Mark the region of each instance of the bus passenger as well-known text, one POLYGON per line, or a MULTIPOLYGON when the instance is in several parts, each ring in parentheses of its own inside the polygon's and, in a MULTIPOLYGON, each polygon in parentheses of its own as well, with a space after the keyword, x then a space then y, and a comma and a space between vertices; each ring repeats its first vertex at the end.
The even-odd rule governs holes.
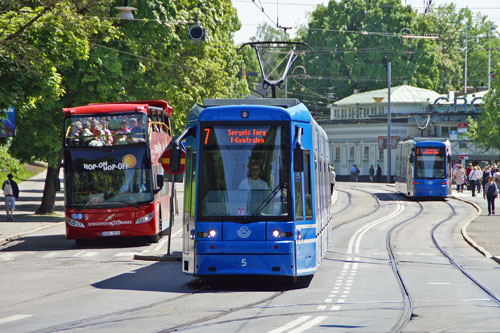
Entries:
POLYGON ((120 127, 117 129, 116 134, 128 134, 130 133, 130 129, 128 127, 128 122, 126 120, 122 120, 120 123, 120 127))
POLYGON ((258 163, 251 163, 250 166, 249 176, 248 177, 243 179, 240 183, 238 189, 243 190, 247 190, 260 189, 264 190, 269 189, 267 182, 260 178, 261 169, 258 163))
POLYGON ((137 122, 137 126, 132 129, 131 132, 132 135, 135 139, 139 139, 139 141, 145 141, 145 134, 146 134, 144 125, 144 120, 143 118, 139 118, 137 122))

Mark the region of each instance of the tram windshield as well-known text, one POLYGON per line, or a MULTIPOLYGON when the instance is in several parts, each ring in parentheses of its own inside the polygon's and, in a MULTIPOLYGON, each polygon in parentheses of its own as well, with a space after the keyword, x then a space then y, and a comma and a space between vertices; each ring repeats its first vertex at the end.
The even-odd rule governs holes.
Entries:
POLYGON ((248 125, 242 126, 205 126, 201 127, 198 196, 198 220, 214 220, 212 219, 243 221, 250 222, 256 220, 285 220, 290 215, 289 194, 287 189, 289 182, 289 142, 288 125, 248 125))
POLYGON ((130 206, 153 201, 153 190, 150 161, 148 162, 146 150, 138 148, 132 149, 116 149, 108 151, 94 150, 92 154, 85 150, 65 151, 65 161, 72 161, 65 166, 66 203, 67 207, 82 208, 113 208, 130 206))
POLYGON ((429 179, 446 178, 446 164, 445 147, 417 147, 416 150, 415 175, 415 178, 431 178, 429 179))

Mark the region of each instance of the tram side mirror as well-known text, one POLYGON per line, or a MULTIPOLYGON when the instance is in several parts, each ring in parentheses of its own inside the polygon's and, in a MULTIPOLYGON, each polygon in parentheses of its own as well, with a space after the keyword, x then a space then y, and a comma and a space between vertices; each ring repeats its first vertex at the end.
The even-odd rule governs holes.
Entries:
POLYGON ((157 193, 163 188, 164 184, 164 176, 161 174, 157 174, 157 180, 156 178, 157 187, 154 191, 155 195, 157 193))
POLYGON ((412 153, 409 157, 409 161, 410 163, 414 163, 415 159, 415 155, 412 153))
POLYGON ((304 170, 304 163, 305 155, 304 150, 301 145, 297 145, 295 149, 294 147, 293 153, 294 165, 293 164, 294 170, 294 172, 303 172, 304 170))

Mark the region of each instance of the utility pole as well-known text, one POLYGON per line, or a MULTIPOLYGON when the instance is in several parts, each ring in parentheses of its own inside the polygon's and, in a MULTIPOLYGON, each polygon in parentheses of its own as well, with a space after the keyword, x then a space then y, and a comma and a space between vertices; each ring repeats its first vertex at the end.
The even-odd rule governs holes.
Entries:
POLYGON ((490 30, 488 34, 489 45, 488 50, 488 90, 490 90, 491 80, 491 32, 493 28, 490 27, 490 30))
POLYGON ((464 80, 464 96, 468 95, 467 94, 467 65, 468 47, 468 24, 466 25, 465 38, 465 57, 464 80))
POLYGON ((391 125, 391 62, 388 62, 388 68, 387 66, 388 72, 388 100, 387 123, 387 183, 391 183, 391 166, 392 162, 391 153, 392 148, 391 125))

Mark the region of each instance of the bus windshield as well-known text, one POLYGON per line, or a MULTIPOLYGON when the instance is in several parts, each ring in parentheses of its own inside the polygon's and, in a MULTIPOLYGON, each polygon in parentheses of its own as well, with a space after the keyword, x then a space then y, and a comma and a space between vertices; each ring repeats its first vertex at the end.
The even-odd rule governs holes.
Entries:
POLYGON ((115 149, 108 151, 95 150, 90 153, 85 150, 66 151, 65 156, 66 166, 66 206, 76 208, 108 208, 129 206, 152 201, 153 193, 150 162, 148 162, 146 149, 135 148, 137 149, 126 148, 126 149, 115 149))
POLYGON ((429 179, 446 178, 445 148, 443 147, 416 147, 415 178, 431 178, 429 179))
POLYGON ((136 112, 123 114, 117 113, 103 115, 81 116, 66 118, 65 125, 65 145, 71 147, 96 147, 120 145, 127 145, 146 142, 147 132, 145 124, 147 124, 147 116, 143 113, 136 112))
POLYGON ((284 220, 291 215, 287 188, 289 183, 289 145, 288 125, 278 125, 211 126, 201 126, 198 196, 198 220, 214 220, 212 219, 243 221, 251 221, 265 216, 266 220, 284 220))

